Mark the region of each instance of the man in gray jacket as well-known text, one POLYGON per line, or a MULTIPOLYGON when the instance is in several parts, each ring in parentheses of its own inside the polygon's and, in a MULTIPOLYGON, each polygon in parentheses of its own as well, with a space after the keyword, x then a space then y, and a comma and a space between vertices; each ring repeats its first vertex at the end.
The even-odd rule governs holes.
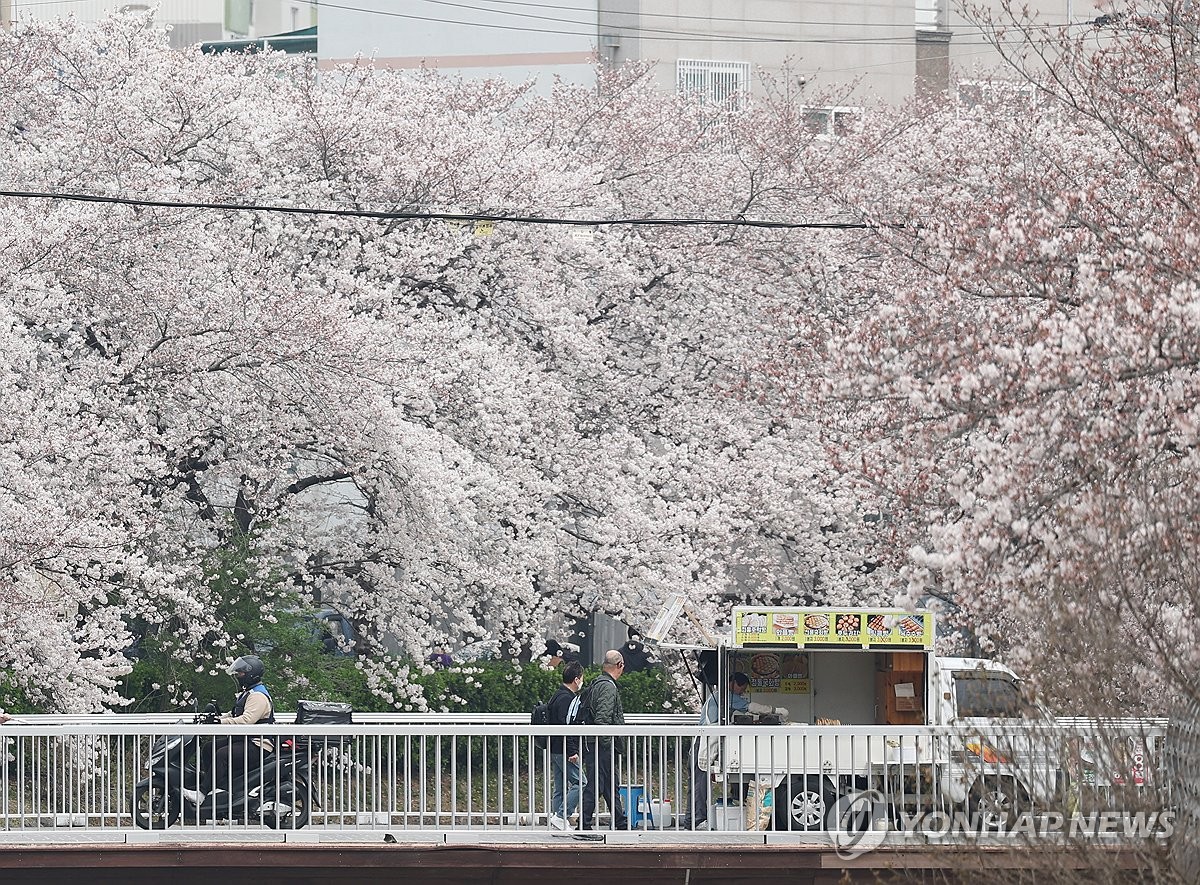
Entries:
MULTIPOLYGON (((604 797, 611 814, 615 829, 628 829, 629 821, 618 792, 616 775, 624 738, 615 738, 611 734, 597 738, 586 754, 587 786, 584 790, 580 824, 582 829, 591 829, 599 795, 604 797)), ((623 674, 624 662, 619 651, 610 650, 605 653, 601 674, 588 686, 588 702, 595 725, 610 731, 615 727, 624 725, 623 708, 616 680, 623 674)))

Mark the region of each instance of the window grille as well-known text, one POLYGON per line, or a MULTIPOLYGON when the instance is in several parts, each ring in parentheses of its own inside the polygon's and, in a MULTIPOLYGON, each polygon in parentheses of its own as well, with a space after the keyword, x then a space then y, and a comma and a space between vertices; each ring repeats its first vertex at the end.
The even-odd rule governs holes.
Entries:
POLYGON ((940 11, 941 0, 915 0, 915 28, 919 31, 934 31, 939 30, 940 22, 940 11))
POLYGON ((748 97, 750 77, 750 63, 738 62, 680 59, 677 63, 677 90, 682 94, 693 96, 707 103, 732 107, 742 107, 748 97))

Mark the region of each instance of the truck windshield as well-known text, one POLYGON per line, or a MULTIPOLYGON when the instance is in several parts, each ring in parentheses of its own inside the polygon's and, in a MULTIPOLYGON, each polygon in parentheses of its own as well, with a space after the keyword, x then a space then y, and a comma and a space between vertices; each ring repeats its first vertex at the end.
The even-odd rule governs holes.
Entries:
POLYGON ((1017 685, 1002 676, 992 676, 966 672, 955 674, 955 683, 957 715, 962 718, 1021 718, 1028 707, 1017 685))

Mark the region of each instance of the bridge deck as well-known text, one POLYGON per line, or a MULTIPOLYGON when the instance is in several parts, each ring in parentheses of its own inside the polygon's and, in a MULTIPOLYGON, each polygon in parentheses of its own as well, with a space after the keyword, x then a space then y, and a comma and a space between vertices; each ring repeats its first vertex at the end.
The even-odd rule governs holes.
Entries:
POLYGON ((253 883, 259 885, 347 882, 392 883, 435 882, 446 885, 486 882, 496 885, 535 885, 544 881, 574 885, 625 885, 725 883, 729 885, 833 885, 837 883, 890 881, 890 873, 912 881, 937 873, 940 882, 973 882, 981 870, 1027 876, 1034 870, 1091 867, 1097 863, 1096 850, 1103 853, 1106 870, 1128 870, 1128 882, 1140 882, 1139 858, 1126 848, 1096 848, 1084 854, 1066 847, 996 845, 952 846, 888 844, 850 860, 839 858, 826 837, 769 834, 714 843, 712 839, 638 838, 638 834, 609 834, 603 842, 564 837, 497 836, 467 839, 463 833, 344 834, 307 832, 285 834, 254 831, 191 835, 92 830, 85 833, 46 834, 35 842, 30 834, 0 833, 0 879, 7 883, 40 883, 79 880, 94 885, 118 885, 168 882, 172 885, 253 883))

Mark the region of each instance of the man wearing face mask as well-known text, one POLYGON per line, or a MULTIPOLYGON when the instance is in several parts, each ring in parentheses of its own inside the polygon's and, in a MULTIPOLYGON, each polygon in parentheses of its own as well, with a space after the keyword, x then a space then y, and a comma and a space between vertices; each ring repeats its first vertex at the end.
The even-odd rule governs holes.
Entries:
MULTIPOLYGON (((570 829, 569 817, 579 804, 582 789, 587 783, 582 767, 580 752, 580 736, 574 735, 565 737, 550 737, 549 744, 551 765, 552 793, 549 822, 552 827, 559 829, 570 829)), ((550 702, 549 721, 552 725, 571 725, 572 706, 578 706, 578 696, 583 684, 583 668, 579 662, 573 661, 566 664, 563 670, 562 685, 550 702)))

